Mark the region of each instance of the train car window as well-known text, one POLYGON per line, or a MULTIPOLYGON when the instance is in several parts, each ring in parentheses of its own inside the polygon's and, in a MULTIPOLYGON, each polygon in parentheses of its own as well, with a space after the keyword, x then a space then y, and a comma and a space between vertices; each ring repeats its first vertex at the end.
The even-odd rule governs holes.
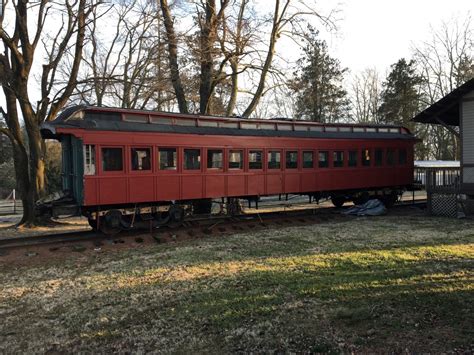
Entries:
POLYGON ((329 167, 329 152, 327 151, 319 151, 318 158, 318 166, 321 168, 325 168, 329 167))
POLYGON ((241 123, 240 126, 241 129, 257 129, 257 124, 255 123, 241 123))
POLYGON ((184 149, 184 169, 189 170, 199 170, 201 167, 201 154, 200 149, 184 149))
POLYGON ((207 168, 210 169, 222 169, 223 167, 223 150, 210 149, 208 150, 207 151, 207 168))
POLYGON ((279 131, 291 131, 292 129, 292 125, 288 124, 278 124, 277 127, 279 131))
POLYGON ((175 119, 175 125, 184 126, 196 126, 196 120, 194 119, 190 119, 179 118, 175 119))
POLYGON ((262 169, 262 151, 255 150, 251 150, 250 152, 249 150, 249 169, 262 169))
POLYGON ((395 149, 391 148, 388 148, 386 153, 386 157, 387 165, 392 166, 395 164, 395 149))
POLYGON ((130 122, 143 123, 147 123, 148 121, 148 115, 127 114, 126 114, 123 117, 124 121, 130 122))
POLYGON ((170 118, 155 116, 151 116, 150 119, 151 123, 155 124, 159 124, 170 125, 172 124, 172 119, 170 118))
POLYGON ((230 150, 229 153, 229 161, 228 168, 231 169, 243 169, 243 151, 241 150, 230 150))
POLYGON ((303 168, 313 168, 314 153, 311 151, 304 151, 303 154, 303 168))
POLYGON ((149 148, 132 148, 131 151, 131 167, 133 171, 147 171, 151 170, 151 149, 149 148))
POLYGON ((259 129, 264 130, 275 130, 275 124, 267 123, 260 123, 259 125, 259 129))
POLYGON ((297 131, 308 131, 308 126, 304 125, 294 125, 294 130, 297 131))
POLYGON ((371 154, 370 149, 363 149, 362 152, 362 166, 370 166, 371 164, 371 154))
POLYGON ((96 171, 95 154, 95 145, 84 145, 83 150, 84 148, 83 156, 84 154, 84 175, 95 175, 96 171))
POLYGON ((298 167, 298 163, 297 165, 298 159, 298 151, 286 151, 286 169, 297 169, 298 167))
POLYGON ((123 171, 123 157, 122 148, 102 148, 102 171, 123 171))
POLYGON ((357 155, 357 150, 351 150, 350 152, 349 150, 348 161, 348 166, 351 167, 355 167, 357 166, 357 162, 358 158, 357 155))
POLYGON ((218 122, 214 121, 200 120, 198 122, 199 126, 206 127, 218 127, 218 122))
POLYGON ((344 163, 344 152, 342 151, 334 151, 333 154, 333 166, 336 167, 343 167, 344 163))
POLYGON ((399 164, 401 165, 405 165, 407 162, 407 153, 406 149, 400 149, 399 152, 399 164))
POLYGON ((224 128, 229 128, 236 129, 240 126, 238 126, 238 122, 219 122, 219 127, 224 128))
POLYGON ((268 161, 268 165, 267 163, 268 169, 280 169, 281 167, 281 163, 280 165, 281 159, 281 152, 277 151, 269 151, 267 155, 268 161))
POLYGON ((374 159, 375 161, 375 166, 382 166, 383 162, 383 150, 378 148, 379 149, 375 149, 374 159))
POLYGON ((158 148, 159 170, 177 170, 177 152, 176 148, 158 148))

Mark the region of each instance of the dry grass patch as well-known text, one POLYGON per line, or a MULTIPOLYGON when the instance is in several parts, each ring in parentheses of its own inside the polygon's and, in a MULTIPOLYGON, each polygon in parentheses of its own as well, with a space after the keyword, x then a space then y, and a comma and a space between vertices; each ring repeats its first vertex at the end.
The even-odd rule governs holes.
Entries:
POLYGON ((416 217, 362 218, 349 221, 237 234, 223 238, 213 238, 91 256, 78 262, 52 263, 34 268, 1 266, 0 283, 0 352, 86 351, 229 352, 237 351, 358 352, 389 351, 429 352, 470 351, 473 345, 474 245, 474 225, 469 221, 416 217))

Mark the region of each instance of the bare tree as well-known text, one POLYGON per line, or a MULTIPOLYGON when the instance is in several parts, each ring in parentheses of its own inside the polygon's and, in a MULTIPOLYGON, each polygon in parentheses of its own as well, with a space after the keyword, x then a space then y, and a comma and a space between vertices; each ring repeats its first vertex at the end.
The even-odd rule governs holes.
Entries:
MULTIPOLYGON (((423 78, 423 96, 426 100, 423 105, 427 106, 435 102, 468 80, 474 77, 474 29, 472 25, 472 17, 468 14, 464 20, 454 19, 449 22, 444 22, 436 29, 432 29, 432 38, 413 47, 413 51, 419 72, 423 78)), ((438 159, 458 159, 460 154, 459 143, 459 134, 456 127, 433 125, 428 136, 432 150, 431 155, 438 159)))
POLYGON ((6 103, 6 112, 2 109, 8 128, 0 131, 9 137, 13 146, 16 177, 24 208, 24 214, 20 224, 33 224, 37 222, 34 212, 35 201, 45 192, 45 146, 40 134, 39 125, 45 121, 53 119, 66 103, 74 89, 81 61, 85 35, 86 20, 97 2, 85 0, 66 0, 61 4, 44 0, 32 3, 26 0, 17 0, 7 4, 3 15, 8 14, 8 17, 0 17, 0 40, 4 47, 4 51, 0 56, 0 79, 6 103), (38 46, 42 42, 44 55, 39 87, 35 87, 33 81, 33 63, 39 57, 38 46), (74 52, 67 79, 60 78, 57 70, 60 63, 69 51, 74 52), (60 24, 53 35, 48 35, 48 21, 55 21, 60 24), (21 134, 20 117, 17 107, 20 108, 27 136, 26 141, 21 134), (4 18, 13 19, 13 23, 5 23, 4 18), (29 17, 34 16, 36 21, 29 17))
POLYGON ((446 95, 460 85, 474 76, 474 28, 472 24, 472 18, 469 14, 464 20, 458 19, 454 19, 448 22, 442 22, 440 26, 436 28, 432 28, 432 38, 413 47, 414 58, 418 65, 419 70, 425 81, 425 93, 428 100, 425 104, 430 104, 442 97, 446 95))
POLYGON ((353 77, 351 87, 352 105, 354 113, 353 116, 356 121, 365 123, 370 122, 379 123, 379 118, 378 109, 381 103, 380 101, 381 89, 381 81, 378 73, 375 68, 368 68, 353 77))
POLYGON ((100 106, 107 105, 142 109, 149 107, 160 110, 166 102, 174 99, 174 94, 170 95, 169 79, 162 65, 164 46, 161 36, 160 16, 156 14, 156 9, 153 3, 146 1, 135 0, 128 2, 124 2, 110 7, 108 12, 104 17, 104 11, 96 9, 92 14, 87 37, 89 41, 85 48, 84 61, 84 69, 80 75, 80 84, 77 89, 80 100, 100 106), (113 33, 101 30, 105 22, 114 27, 113 33))
POLYGON ((167 0, 160 0, 160 5, 163 16, 164 24, 166 31, 168 46, 168 52, 169 66, 171 74, 171 79, 178 103, 180 113, 188 113, 188 106, 186 101, 185 92, 181 79, 178 62, 178 42, 169 5, 167 0))
MULTIPOLYGON (((276 0, 270 19, 264 17, 258 18, 255 14, 251 14, 250 0, 231 1, 227 0, 220 0, 218 4, 213 0, 192 2, 196 6, 194 11, 197 27, 197 38, 199 38, 199 48, 190 48, 191 52, 198 58, 199 66, 199 112, 204 114, 213 112, 211 103, 218 87, 228 85, 229 89, 229 98, 225 112, 230 115, 237 106, 237 95, 241 91, 238 86, 238 74, 252 72, 250 84, 255 86, 246 92, 250 98, 248 103, 242 109, 242 117, 249 117, 255 110, 266 90, 267 79, 272 67, 276 51, 276 44, 281 36, 291 32, 293 34, 307 18, 317 18, 328 24, 328 18, 320 15, 315 8, 306 2, 295 0, 276 0), (258 23, 261 31, 252 33, 246 30, 251 21, 258 23), (262 37, 264 27, 269 29, 268 37, 262 37)), ((183 80, 185 76, 180 69, 179 53, 177 49, 179 38, 178 31, 174 24, 172 13, 167 0, 160 0, 160 5, 165 25, 168 42, 168 55, 172 81, 181 112, 188 112, 190 106, 185 96, 186 88, 183 80)), ((184 51, 188 56, 190 52, 184 51)))

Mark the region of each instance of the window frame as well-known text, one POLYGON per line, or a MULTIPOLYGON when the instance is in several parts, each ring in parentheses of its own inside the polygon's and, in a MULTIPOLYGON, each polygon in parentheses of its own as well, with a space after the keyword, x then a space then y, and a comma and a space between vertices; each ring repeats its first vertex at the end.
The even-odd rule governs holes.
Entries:
POLYGON ((332 162, 331 167, 339 169, 340 168, 344 168, 345 166, 345 150, 332 150, 332 162), (339 166, 334 165, 336 164, 335 155, 338 153, 342 153, 342 161, 337 160, 338 164, 340 161, 341 165, 340 166, 338 165, 339 166))
POLYGON ((386 154, 385 155, 385 162, 387 167, 393 167, 397 165, 396 162, 396 148, 389 147, 385 149, 386 154), (389 163, 389 151, 391 151, 393 155, 392 156, 392 161, 393 162, 389 163))
POLYGON ((152 146, 140 145, 131 145, 129 146, 128 147, 128 152, 129 172, 132 174, 142 174, 153 173, 154 171, 154 159, 153 150, 154 150, 152 146), (150 153, 150 169, 144 170, 134 170, 132 164, 132 149, 149 149, 150 153))
POLYGON ((285 155, 284 153, 285 159, 285 165, 284 163, 285 170, 294 171, 296 171, 300 169, 300 167, 299 160, 300 162, 299 155, 299 150, 297 149, 287 149, 289 150, 285 150, 285 155), (288 167, 288 159, 287 154, 290 153, 296 153, 296 166, 294 167, 288 167))
POLYGON ((247 160, 246 161, 245 165, 247 171, 252 172, 259 172, 264 171, 264 169, 266 165, 265 153, 265 149, 263 148, 248 148, 247 150, 246 148, 247 155, 243 158, 247 160), (250 152, 260 152, 261 154, 261 168, 250 168, 250 152))
POLYGON ((395 164, 395 166, 406 166, 408 163, 408 149, 406 148, 399 148, 397 149, 398 153, 398 159, 395 161, 398 161, 398 164, 395 164), (404 162, 401 162, 402 153, 401 155, 402 150, 404 153, 404 162))
POLYGON ((127 146, 121 145, 115 145, 111 144, 113 145, 102 145, 98 146, 100 150, 99 157, 100 166, 99 167, 100 174, 109 175, 122 175, 126 173, 127 169, 125 162, 126 162, 126 156, 127 146), (103 149, 109 149, 112 148, 120 148, 122 151, 122 169, 120 170, 116 170, 110 171, 104 170, 103 163, 103 149))
POLYGON ((317 151, 317 165, 318 169, 329 169, 330 167, 330 150, 328 149, 321 149, 317 151), (321 166, 320 161, 321 163, 320 157, 320 153, 326 153, 326 166, 321 166))
POLYGON ((155 158, 156 162, 156 170, 158 174, 170 174, 178 172, 180 172, 180 149, 179 147, 167 146, 156 146, 157 158, 155 158), (159 150, 162 149, 175 149, 176 153, 176 169, 160 169, 160 154, 159 150))
POLYGON ((83 172, 84 176, 97 176, 99 172, 98 166, 97 162, 100 161, 97 159, 98 151, 97 149, 98 145, 96 144, 90 144, 84 143, 83 146, 83 172), (92 174, 86 174, 86 164, 87 166, 86 157, 86 151, 87 151, 86 147, 91 147, 92 145, 94 152, 94 154, 90 156, 92 157, 93 155, 94 159, 94 165, 93 163, 94 169, 94 173, 92 174))
MULTIPOLYGON (((181 172, 184 173, 191 174, 199 172, 203 173, 204 165, 202 161, 203 153, 204 149, 199 147, 182 147, 181 150, 182 151, 181 156, 181 172), (198 169, 186 169, 185 165, 186 161, 185 151, 187 150, 199 150, 200 154, 200 168, 198 169)), ((207 165, 207 160, 206 163, 207 165)))
POLYGON ((244 171, 246 165, 245 162, 245 149, 239 148, 229 148, 227 149, 226 150, 226 167, 227 171, 244 171), (241 167, 239 168, 231 168, 230 165, 230 156, 231 152, 237 152, 235 151, 241 152, 241 167))
POLYGON ((369 168, 373 166, 374 155, 373 152, 373 148, 364 147, 366 148, 362 148, 360 157, 361 165, 362 168, 369 168), (364 163, 368 160, 364 159, 363 161, 363 158, 365 158, 365 151, 368 151, 369 155, 368 165, 364 163))
POLYGON ((359 150, 357 149, 349 149, 347 153, 347 167, 350 168, 358 168, 359 156, 359 150), (351 158, 351 153, 355 153, 355 161, 354 159, 355 164, 353 165, 351 165, 351 161, 350 156, 351 158))
POLYGON ((374 148, 374 167, 383 167, 384 165, 384 149, 382 148, 374 148), (381 153, 380 160, 377 159, 377 152, 379 152, 381 153))
MULTIPOLYGON (((205 151, 205 155, 206 159, 205 166, 206 171, 211 172, 223 172, 226 165, 225 153, 225 149, 223 148, 215 147, 217 148, 212 147, 210 148, 206 148, 205 151), (220 151, 222 155, 222 166, 221 168, 217 168, 209 167, 208 164, 208 157, 209 151, 220 151)), ((202 156, 201 158, 201 165, 202 163, 202 156)))
POLYGON ((315 151, 313 150, 302 150, 301 153, 301 169, 304 171, 306 171, 310 169, 314 169, 315 167, 315 151), (312 162, 311 167, 305 167, 304 164, 305 163, 304 158, 304 153, 311 153, 312 155, 312 162))
POLYGON ((266 153, 264 158, 265 160, 264 166, 267 171, 279 171, 283 170, 283 166, 282 155, 283 157, 282 151, 284 150, 280 149, 276 149, 270 148, 271 149, 266 149, 266 153), (279 167, 277 168, 271 168, 269 167, 268 154, 272 152, 278 152, 280 156, 279 167))

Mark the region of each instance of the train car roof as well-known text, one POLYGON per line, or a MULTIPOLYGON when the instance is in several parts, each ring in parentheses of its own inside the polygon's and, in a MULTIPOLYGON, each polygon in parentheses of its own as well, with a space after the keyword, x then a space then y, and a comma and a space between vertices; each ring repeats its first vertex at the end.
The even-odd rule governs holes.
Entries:
POLYGON ((138 132, 153 132, 183 134, 216 135, 249 136, 282 137, 359 139, 415 139, 407 128, 395 125, 355 124, 344 123, 334 124, 325 124, 307 121, 283 119, 246 119, 235 117, 221 117, 139 110, 85 106, 75 106, 64 109, 55 120, 45 123, 40 127, 43 138, 57 138, 57 129, 60 128, 107 131, 138 132))

